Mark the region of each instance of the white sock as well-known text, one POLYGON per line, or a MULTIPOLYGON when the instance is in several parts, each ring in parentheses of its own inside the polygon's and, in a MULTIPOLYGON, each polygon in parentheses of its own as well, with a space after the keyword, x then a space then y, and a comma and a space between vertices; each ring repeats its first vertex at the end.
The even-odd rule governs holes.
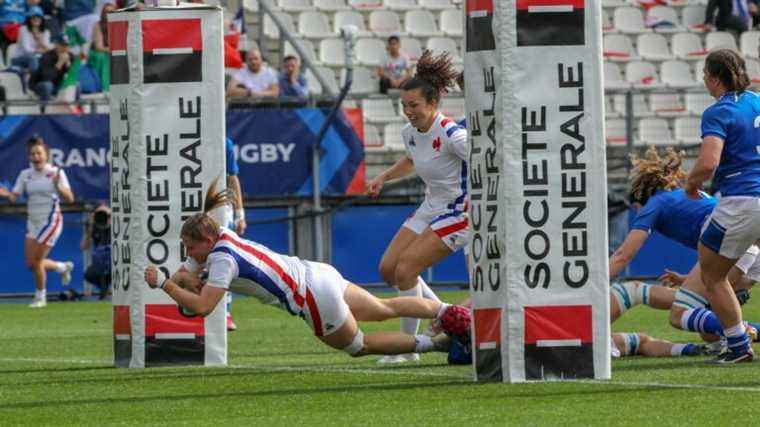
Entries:
POLYGON ((686 346, 686 344, 674 344, 671 348, 671 356, 676 357, 682 356, 682 352, 683 350, 686 346))
POLYGON ((423 353, 432 351, 434 348, 434 344, 431 337, 424 335, 415 335, 415 344, 414 353, 423 353))
POLYGON ((726 337, 738 337, 745 333, 745 328, 743 323, 740 323, 736 325, 728 328, 724 328, 724 333, 726 337))
POLYGON ((58 273, 63 273, 66 271, 67 267, 65 263, 61 262, 55 262, 54 271, 56 271, 58 273))
POLYGON ((44 290, 35 290, 35 294, 34 299, 37 300, 45 300, 46 298, 46 290, 42 289, 44 290))
POLYGON ((417 285, 422 291, 422 297, 426 299, 441 302, 441 301, 429 286, 422 278, 423 277, 418 276, 417 281, 417 285))
MULTIPOLYGON (((412 336, 416 335, 421 320, 414 318, 409 318, 401 317, 400 320, 400 328, 401 332, 412 336)), ((419 286, 415 286, 407 290, 399 290, 399 295, 402 296, 421 297, 421 289, 419 286)))

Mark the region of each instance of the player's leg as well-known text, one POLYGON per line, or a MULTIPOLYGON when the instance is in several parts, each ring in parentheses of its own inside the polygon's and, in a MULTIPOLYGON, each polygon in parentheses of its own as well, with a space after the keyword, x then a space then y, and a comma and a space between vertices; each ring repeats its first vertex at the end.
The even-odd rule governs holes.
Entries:
POLYGON ((674 301, 669 314, 669 321, 673 327, 687 331, 697 332, 704 335, 708 341, 715 341, 718 335, 722 335, 723 330, 717 317, 708 307, 709 303, 706 297, 706 289, 702 281, 701 268, 698 262, 689 272, 681 286, 676 292, 674 301))
POLYGON ((682 344, 654 338, 642 333, 635 333, 636 339, 638 343, 636 354, 648 357, 670 357, 695 356, 704 354, 702 347, 698 345, 690 343, 682 344))
POLYGON ((42 260, 46 257, 50 250, 50 247, 39 243, 33 238, 27 237, 25 240, 25 262, 32 274, 35 284, 35 295, 31 307, 44 307, 46 304, 46 272, 43 266, 42 260))
POLYGON ((636 281, 626 281, 628 282, 614 283, 610 289, 610 308, 611 322, 613 322, 627 311, 638 305, 643 304, 655 309, 665 310, 670 309, 675 298, 675 291, 669 288, 658 285, 651 285, 636 281))

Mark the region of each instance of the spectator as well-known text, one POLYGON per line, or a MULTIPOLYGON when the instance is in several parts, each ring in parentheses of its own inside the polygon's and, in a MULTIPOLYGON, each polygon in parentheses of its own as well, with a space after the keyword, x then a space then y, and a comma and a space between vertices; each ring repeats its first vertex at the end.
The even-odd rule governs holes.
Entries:
POLYGON ((730 31, 739 34, 749 29, 752 24, 752 18, 749 11, 747 0, 709 0, 706 10, 705 23, 705 28, 709 31, 716 29, 719 31, 730 31))
POLYGON ((72 58, 69 52, 69 42, 68 37, 64 34, 60 34, 55 41, 55 48, 42 55, 39 61, 39 66, 36 72, 30 76, 29 87, 44 101, 48 101, 55 95, 57 95, 59 86, 68 70, 71 65, 72 58))
POLYGON ((46 28, 43 10, 38 6, 34 6, 29 9, 25 25, 20 28, 19 32, 15 58, 11 60, 12 65, 22 70, 28 70, 28 72, 33 73, 37 70, 39 62, 39 58, 46 52, 51 49, 50 37, 50 33, 46 28))
POLYGON ((83 236, 80 246, 82 251, 91 250, 91 261, 84 274, 85 279, 99 288, 99 299, 105 299, 108 293, 108 289, 111 283, 111 211, 109 207, 103 204, 95 209, 91 214, 86 224, 86 230, 83 236))
MULTIPOLYGON (((96 0, 64 0, 63 15, 69 36, 74 45, 80 45, 76 40, 81 39, 85 55, 92 41, 93 28, 100 19, 99 10, 96 10, 96 0)), ((109 0, 102 4, 113 3, 113 1, 109 0)))
POLYGON ((377 73, 380 78, 380 92, 384 94, 390 89, 397 89, 410 77, 408 67, 408 58, 400 52, 400 41, 398 36, 392 35, 387 39, 387 52, 383 61, 383 65, 377 69, 377 73))
POLYGON ((91 48, 88 57, 87 64, 95 73, 98 77, 102 91, 108 92, 110 85, 109 53, 108 42, 107 14, 117 9, 114 3, 106 3, 101 10, 100 21, 93 27, 92 41, 91 48))
POLYGON ((26 19, 26 13, 28 8, 26 0, 2 0, 0 3, 0 49, 2 49, 3 56, 5 57, 7 47, 11 44, 17 41, 19 29, 26 19))
POLYGON ((283 61, 282 71, 279 75, 279 83, 280 97, 298 98, 304 100, 309 96, 308 84, 300 69, 299 59, 293 55, 287 55, 283 61))
POLYGON ((263 63, 261 54, 258 50, 252 49, 247 52, 246 57, 246 66, 236 72, 231 78, 227 87, 227 97, 275 97, 279 95, 279 90, 277 76, 273 70, 267 65, 263 63))

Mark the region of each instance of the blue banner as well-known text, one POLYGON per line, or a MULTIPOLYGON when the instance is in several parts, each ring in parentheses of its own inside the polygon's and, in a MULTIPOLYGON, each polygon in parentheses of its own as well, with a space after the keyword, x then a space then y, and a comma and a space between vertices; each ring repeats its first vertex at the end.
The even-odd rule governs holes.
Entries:
MULTIPOLYGON (((289 196, 309 196, 312 192, 311 172, 312 150, 319 129, 326 118, 326 112, 316 109, 301 109, 283 110, 258 109, 245 111, 232 111, 227 113, 227 135, 235 141, 241 181, 244 197, 289 196)), ((65 170, 77 200, 107 200, 109 189, 108 149, 109 145, 108 116, 100 114, 83 115, 50 115, 4 116, 0 121, 0 184, 11 189, 20 171, 29 166, 25 143, 33 135, 40 135, 51 149, 51 161, 65 170)), ((326 134, 322 142, 323 149, 320 166, 321 191, 328 195, 339 195, 362 191, 364 182, 364 153, 361 139, 348 120, 341 114, 326 134)))

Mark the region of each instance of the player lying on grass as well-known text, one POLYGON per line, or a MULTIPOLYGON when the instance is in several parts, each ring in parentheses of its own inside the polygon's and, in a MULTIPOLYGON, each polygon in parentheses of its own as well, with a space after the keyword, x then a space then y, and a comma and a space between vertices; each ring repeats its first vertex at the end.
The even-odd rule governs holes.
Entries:
POLYGON ((259 244, 242 238, 232 231, 219 226, 211 216, 201 212, 186 220, 181 229, 181 239, 189 258, 170 279, 155 266, 148 266, 143 275, 149 287, 161 289, 184 308, 204 316, 211 313, 228 290, 255 297, 265 304, 276 305, 292 314, 302 317, 321 341, 333 348, 345 351, 351 355, 421 353, 438 350, 433 338, 423 335, 409 335, 398 332, 376 332, 365 336, 356 321, 381 321, 404 316, 425 319, 434 319, 446 333, 462 336, 469 335, 470 315, 468 309, 418 297, 404 297, 380 299, 360 287, 348 282, 331 265, 307 261, 277 253, 259 244), (205 269, 208 273, 207 281, 202 282, 198 276, 205 269))

